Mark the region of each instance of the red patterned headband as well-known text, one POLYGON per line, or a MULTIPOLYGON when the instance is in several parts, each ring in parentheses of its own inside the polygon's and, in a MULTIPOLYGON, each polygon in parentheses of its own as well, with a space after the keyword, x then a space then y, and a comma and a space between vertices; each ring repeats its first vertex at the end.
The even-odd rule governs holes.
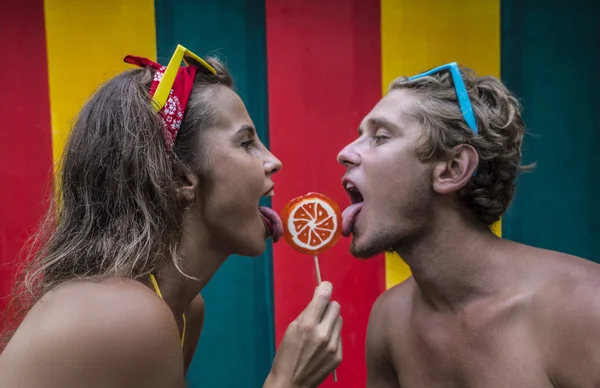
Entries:
POLYGON ((149 59, 130 55, 125 57, 124 61, 144 68, 148 67, 156 70, 149 93, 153 106, 162 118, 164 127, 163 136, 167 153, 170 154, 173 148, 187 105, 193 86, 194 79, 198 69, 195 65, 191 65, 180 67, 181 61, 185 59, 184 56, 191 57, 210 71, 211 73, 216 74, 214 68, 200 58, 183 47, 179 45, 176 50, 167 67, 161 65, 149 59))

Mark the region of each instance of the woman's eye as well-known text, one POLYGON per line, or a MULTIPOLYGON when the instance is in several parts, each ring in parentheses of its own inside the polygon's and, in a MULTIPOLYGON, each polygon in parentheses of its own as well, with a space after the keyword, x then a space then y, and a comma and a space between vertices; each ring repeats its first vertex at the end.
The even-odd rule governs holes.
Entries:
POLYGON ((245 148, 249 150, 254 142, 254 140, 249 140, 242 142, 241 146, 242 145, 245 148))

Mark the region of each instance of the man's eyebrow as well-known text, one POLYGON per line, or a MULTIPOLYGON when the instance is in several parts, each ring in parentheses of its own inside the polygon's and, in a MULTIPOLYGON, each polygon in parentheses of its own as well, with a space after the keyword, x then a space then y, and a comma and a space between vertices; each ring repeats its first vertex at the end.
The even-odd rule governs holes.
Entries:
POLYGON ((390 129, 398 129, 398 124, 386 118, 382 117, 374 117, 367 120, 369 126, 376 127, 384 127, 390 129))
MULTIPOLYGON (((366 123, 367 127, 371 127, 375 128, 382 127, 393 130, 399 128, 398 124, 386 118, 382 117, 374 117, 367 119, 366 123)), ((359 136, 362 136, 364 132, 362 125, 358 127, 358 132, 359 136)))

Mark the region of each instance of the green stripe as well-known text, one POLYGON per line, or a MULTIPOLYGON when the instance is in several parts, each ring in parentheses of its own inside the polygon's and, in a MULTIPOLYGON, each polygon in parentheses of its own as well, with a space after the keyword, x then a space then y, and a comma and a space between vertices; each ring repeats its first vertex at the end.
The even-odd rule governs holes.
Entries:
POLYGON ((537 162, 539 166, 531 173, 524 174, 517 182, 517 196, 503 221, 505 237, 536 246, 570 253, 600 262, 600 222, 599 179, 600 155, 597 151, 600 144, 597 113, 600 102, 599 83, 597 73, 600 63, 597 40, 600 35, 600 7, 591 0, 568 1, 562 0, 547 0, 542 3, 532 0, 502 0, 502 44, 501 48, 502 78, 524 103, 524 118, 530 133, 524 141, 524 158, 526 163, 537 162))
MULTIPOLYGON (((268 372, 274 355, 274 323, 272 261, 272 250, 270 245, 264 255, 259 258, 230 257, 202 293, 206 302, 206 315, 204 327, 195 357, 188 373, 188 384, 192 387, 261 387, 268 372)), ((265 11, 264 0, 202 0, 155 0, 157 31, 157 49, 159 61, 166 63, 178 42, 201 56, 209 52, 223 56, 232 72, 236 89, 244 101, 262 140, 268 145, 268 113, 266 67, 265 11)))

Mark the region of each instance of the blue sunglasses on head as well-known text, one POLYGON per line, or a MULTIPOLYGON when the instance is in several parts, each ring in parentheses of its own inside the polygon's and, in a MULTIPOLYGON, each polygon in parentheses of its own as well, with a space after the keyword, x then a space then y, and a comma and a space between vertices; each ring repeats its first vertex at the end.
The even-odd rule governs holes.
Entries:
POLYGON ((476 135, 478 134, 478 129, 472 106, 463 80, 456 62, 451 62, 453 63, 446 64, 409 78, 410 81, 427 76, 445 70, 450 70, 456 93, 457 93, 459 104, 464 118, 466 122, 476 135))

